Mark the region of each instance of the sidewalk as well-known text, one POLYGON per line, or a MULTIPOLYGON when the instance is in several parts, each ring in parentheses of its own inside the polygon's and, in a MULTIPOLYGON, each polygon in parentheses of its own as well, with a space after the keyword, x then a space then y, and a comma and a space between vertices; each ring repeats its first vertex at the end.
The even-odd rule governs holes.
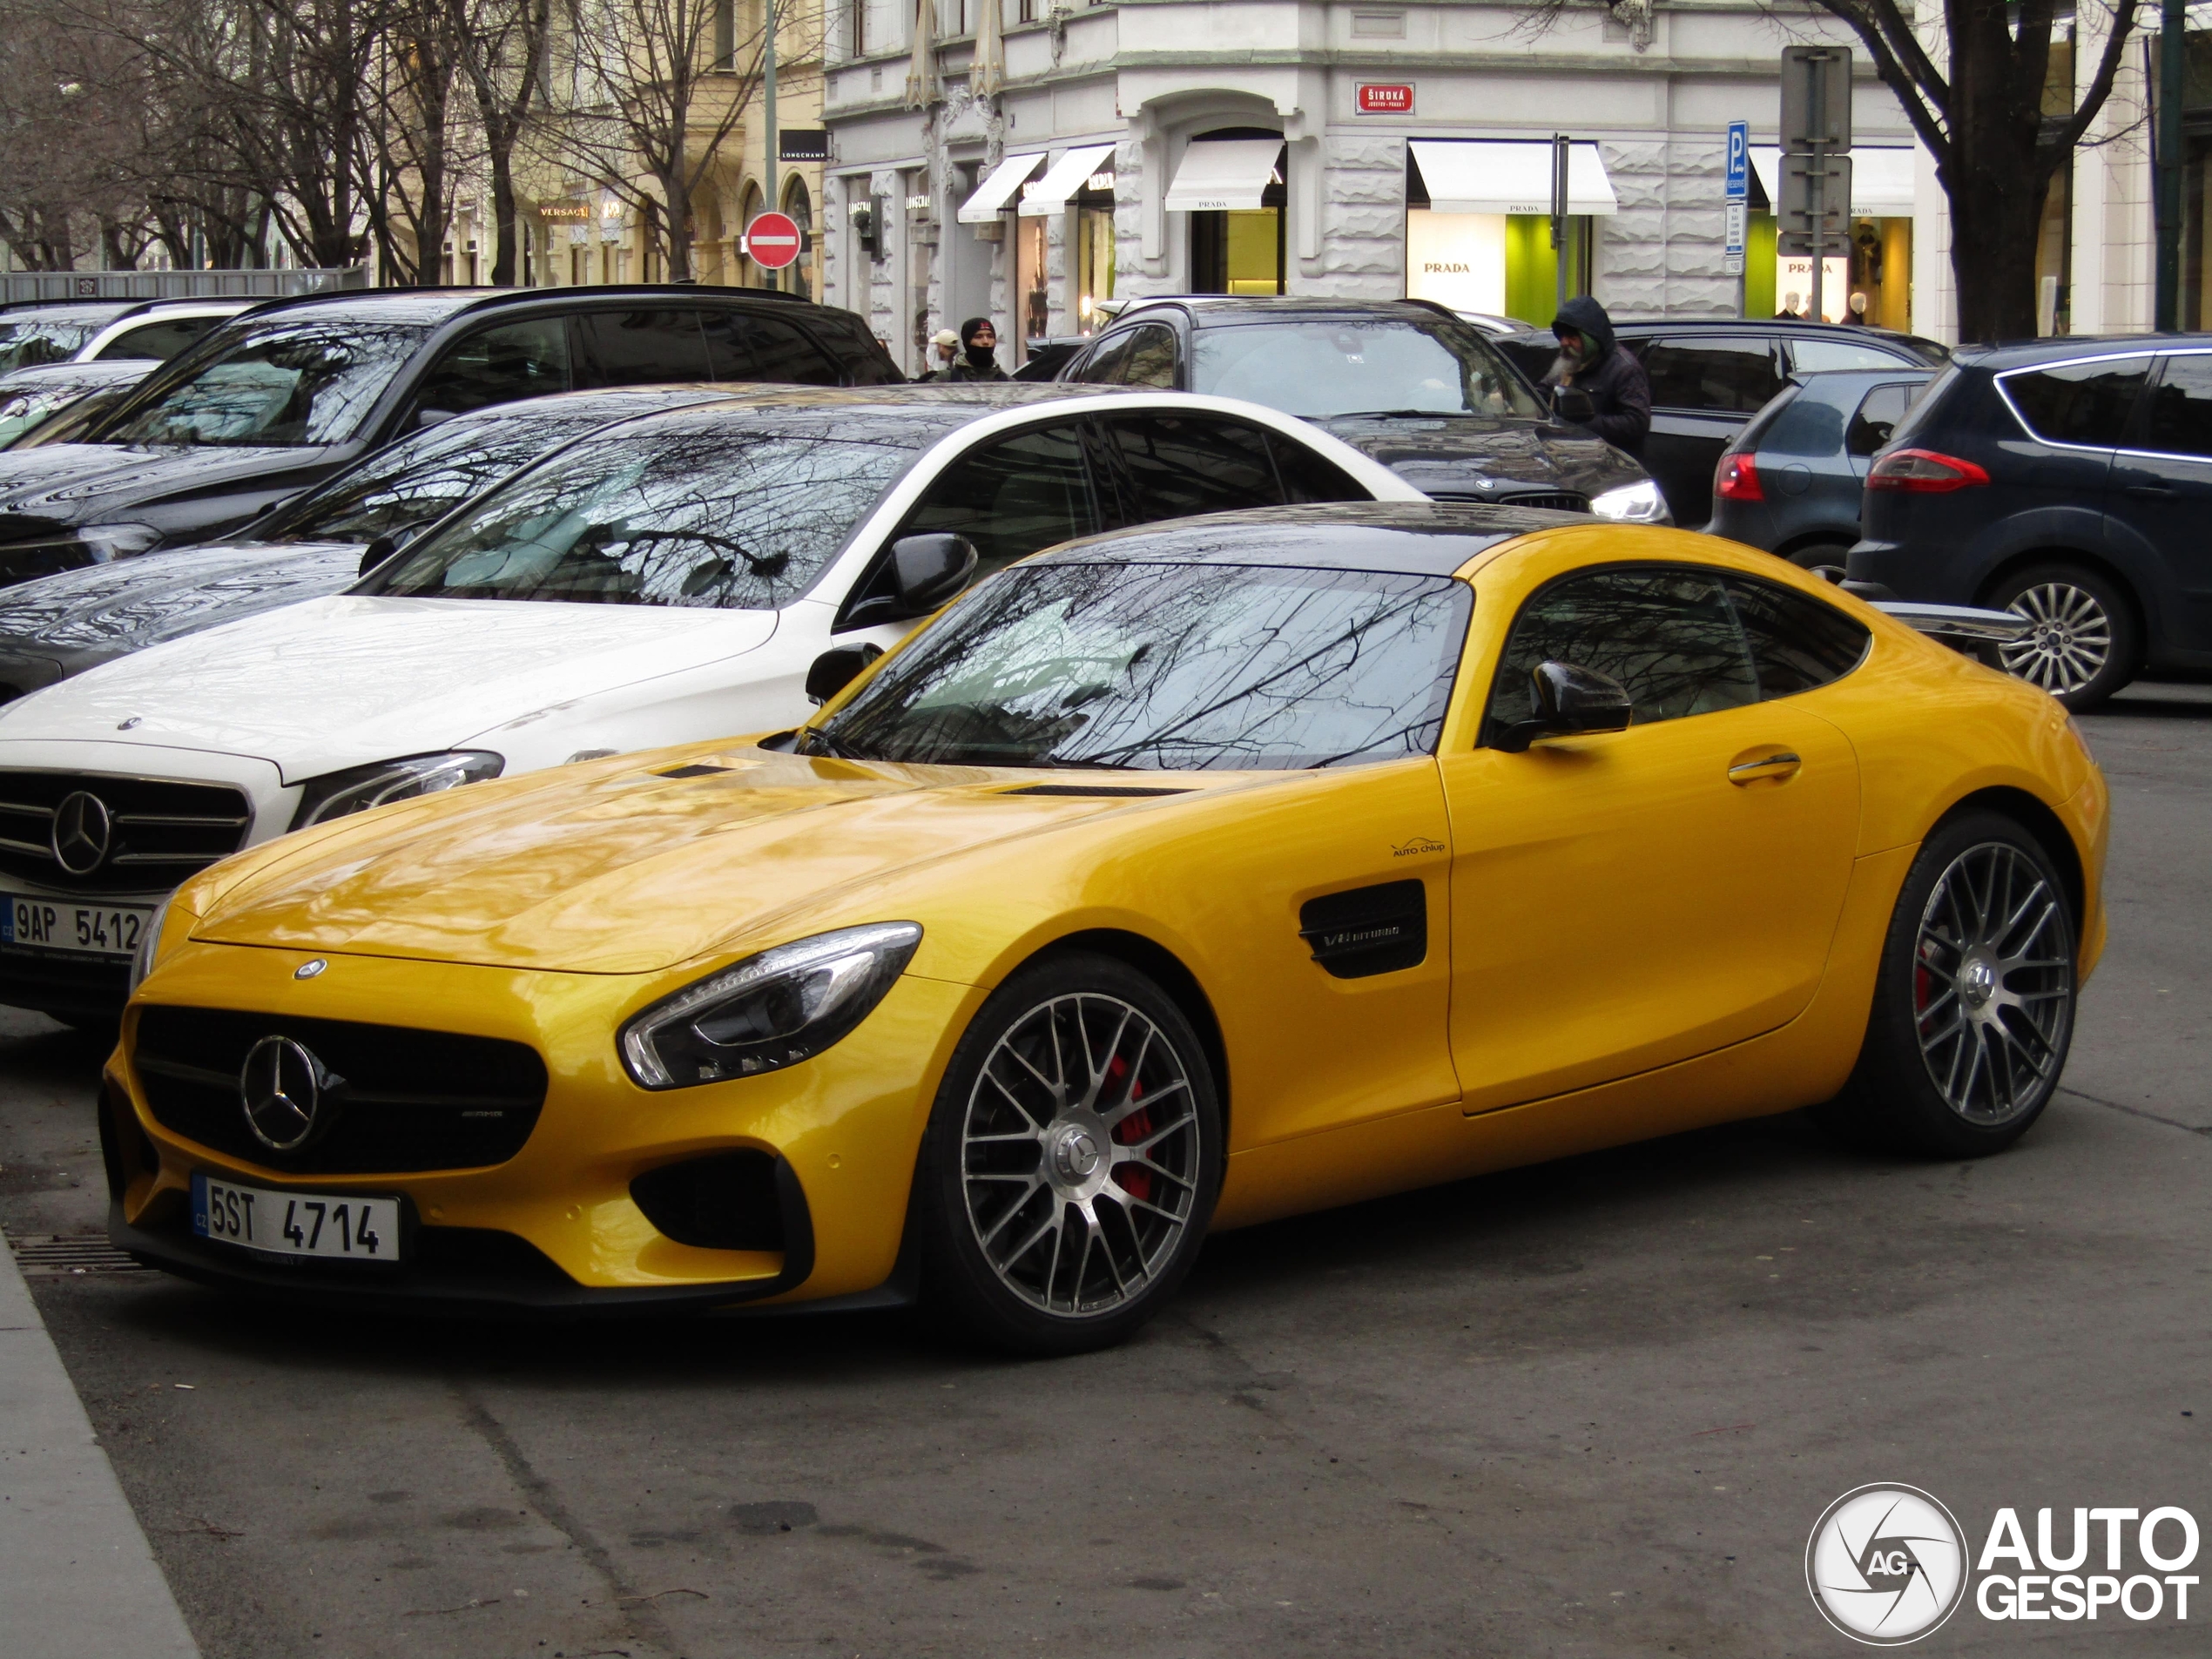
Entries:
POLYGON ((37 1312, 10 1251, 0 1245, 0 1633, 8 1659, 197 1659, 198 1650, 37 1312))

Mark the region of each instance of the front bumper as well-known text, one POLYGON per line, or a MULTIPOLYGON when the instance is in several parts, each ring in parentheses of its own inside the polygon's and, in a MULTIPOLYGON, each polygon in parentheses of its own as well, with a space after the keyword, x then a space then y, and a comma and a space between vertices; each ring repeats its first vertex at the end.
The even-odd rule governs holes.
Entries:
POLYGON ((922 1130, 953 1042, 981 992, 942 981, 904 977, 855 1032, 810 1062, 757 1077, 657 1094, 637 1089, 618 1065, 613 1035, 627 1015, 698 974, 696 966, 649 975, 570 974, 332 954, 327 972, 301 982, 292 973, 315 953, 190 942, 173 948, 125 1015, 122 1045, 106 1073, 102 1130, 113 1206, 110 1231, 118 1248, 185 1277, 320 1305, 548 1314, 648 1312, 869 1297, 894 1278, 922 1130), (528 1044, 542 1057, 549 1077, 543 1107, 519 1152, 489 1168, 300 1174, 279 1154, 260 1163, 199 1143, 158 1120, 134 1062, 141 1010, 150 1002, 286 1017, 436 1029, 528 1044), (400 1264, 294 1262, 198 1238, 191 1232, 190 1191, 193 1172, 285 1190, 397 1196, 409 1220, 400 1264), (657 1228, 631 1190, 637 1177, 666 1166, 734 1151, 765 1152, 775 1160, 781 1249, 713 1249, 678 1242, 657 1228))

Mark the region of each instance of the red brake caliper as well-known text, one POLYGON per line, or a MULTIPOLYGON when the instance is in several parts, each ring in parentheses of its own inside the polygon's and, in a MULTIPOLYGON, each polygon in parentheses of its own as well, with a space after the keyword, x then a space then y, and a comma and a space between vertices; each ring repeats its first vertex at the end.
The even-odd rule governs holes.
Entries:
MULTIPOLYGON (((1149 1202, 1152 1188, 1152 1172, 1133 1163, 1123 1163, 1115 1170, 1115 1181, 1138 1201, 1149 1202)), ((1116 1141, 1125 1145, 1138 1143, 1149 1136, 1151 1130, 1149 1109, 1140 1107, 1128 1114, 1111 1131, 1116 1141)), ((1116 1085, 1128 1075, 1128 1064, 1117 1055, 1109 1062, 1107 1075, 1109 1083, 1116 1085)), ((1141 1099, 1144 1091, 1140 1081, 1130 1089, 1130 1100, 1141 1099)))

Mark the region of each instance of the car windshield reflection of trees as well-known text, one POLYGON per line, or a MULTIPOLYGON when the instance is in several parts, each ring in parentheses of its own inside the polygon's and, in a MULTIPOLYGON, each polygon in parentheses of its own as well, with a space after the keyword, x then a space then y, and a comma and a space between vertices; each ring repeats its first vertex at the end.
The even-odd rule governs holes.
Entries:
POLYGON ((180 381, 152 393, 152 401, 125 409, 122 419, 91 435, 97 442, 164 447, 222 445, 283 447, 337 443, 349 438, 394 376, 419 347, 428 331, 421 326, 353 321, 275 325, 256 331, 180 381))
POLYGON ((800 593, 934 432, 894 429, 874 435, 840 435, 840 416, 833 408, 766 422, 744 422, 725 415, 673 416, 573 448, 509 482, 462 518, 394 562, 390 577, 370 590, 397 596, 755 609, 778 608, 800 593))
POLYGON ((1442 322, 1434 325, 1366 320, 1215 326, 1194 331, 1192 385, 1199 392, 1248 400, 1302 417, 1321 419, 1362 413, 1422 413, 1541 418, 1543 411, 1514 374, 1472 330, 1442 322))
POLYGON ((1374 762, 1433 751, 1471 607, 1471 590, 1455 581, 1422 577, 1210 564, 1069 564, 1016 567, 983 583, 812 736, 810 746, 851 758, 887 761, 1008 766, 1176 770, 1306 768, 1374 762))
POLYGON ((371 461, 295 502, 253 528, 256 540, 323 540, 362 543, 424 524, 578 432, 604 422, 581 420, 564 428, 505 420, 475 421, 463 419, 446 422, 383 449, 371 461))

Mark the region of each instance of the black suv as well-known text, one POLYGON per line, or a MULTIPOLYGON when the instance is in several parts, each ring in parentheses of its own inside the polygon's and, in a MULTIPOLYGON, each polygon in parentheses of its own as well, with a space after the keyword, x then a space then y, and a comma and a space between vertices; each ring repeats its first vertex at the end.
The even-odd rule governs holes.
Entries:
POLYGON ((483 407, 550 392, 672 382, 760 381, 835 386, 899 383, 904 377, 857 315, 768 291, 687 286, 392 291, 323 294, 259 307, 207 334, 102 415, 78 439, 0 453, 0 584, 171 545, 201 542, 228 530, 398 436, 483 407))
POLYGON ((1905 416, 1869 471, 1861 539, 1848 555, 1848 575, 1902 597, 2007 608, 2033 624, 2028 637, 2006 650, 2006 666, 2078 710, 2101 702, 2144 669, 2205 670, 2212 662, 2212 336, 2070 338, 1960 351, 1905 416))
POLYGON ((1542 398, 1479 330, 1441 307, 1423 301, 1191 296, 1134 303, 1060 371, 1061 381, 1169 388, 1247 400, 1309 421, 1391 469, 1434 499, 1588 512, 1622 522, 1669 523, 1656 486, 1633 458, 1579 428, 1553 420, 1542 398))
MULTIPOLYGON (((1751 419, 1791 381, 1806 374, 1838 370, 1939 366, 1947 359, 1946 348, 1935 341, 1872 327, 1799 321, 1748 320, 1616 321, 1615 337, 1641 360, 1650 384, 1653 421, 1642 460, 1660 484, 1676 523, 1690 528, 1705 526, 1713 514, 1712 486, 1717 461, 1751 419)), ((1557 340, 1546 328, 1503 338, 1498 343, 1531 378, 1541 379, 1557 354, 1557 340)))

